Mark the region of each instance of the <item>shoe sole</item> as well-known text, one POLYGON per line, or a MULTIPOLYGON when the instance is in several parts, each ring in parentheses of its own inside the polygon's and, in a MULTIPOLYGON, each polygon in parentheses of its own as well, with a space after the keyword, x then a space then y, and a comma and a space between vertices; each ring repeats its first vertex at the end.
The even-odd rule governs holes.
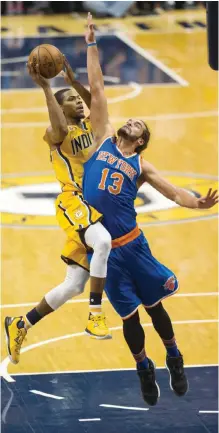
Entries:
POLYGON ((8 325, 7 321, 8 323, 7 316, 5 319, 4 326, 5 334, 6 344, 8 356, 10 360, 11 363, 15 365, 19 363, 15 361, 14 361, 11 354, 10 349, 10 339, 8 329, 8 325))
POLYGON ((169 380, 170 389, 174 392, 174 394, 178 396, 178 397, 182 397, 186 395, 188 393, 189 389, 189 383, 187 379, 187 386, 188 384, 187 391, 183 394, 179 394, 173 389, 171 381, 171 376, 169 368, 166 362, 165 363, 166 367, 168 371, 170 379, 169 380))
POLYGON ((109 334, 108 334, 104 336, 98 336, 94 334, 93 334, 89 331, 88 331, 86 327, 85 332, 85 334, 94 339, 101 340, 105 340, 112 339, 112 336, 109 334))

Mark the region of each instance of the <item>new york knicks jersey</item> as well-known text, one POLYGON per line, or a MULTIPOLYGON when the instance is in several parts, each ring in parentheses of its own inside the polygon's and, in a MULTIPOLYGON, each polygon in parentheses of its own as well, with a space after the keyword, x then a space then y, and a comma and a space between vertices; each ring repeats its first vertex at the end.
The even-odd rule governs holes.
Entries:
POLYGON ((68 126, 68 133, 61 145, 56 146, 56 148, 50 151, 51 160, 55 173, 57 179, 60 183, 63 192, 68 191, 82 191, 82 180, 84 172, 83 164, 87 161, 90 150, 93 144, 93 138, 91 124, 89 119, 85 119, 82 123, 80 127, 76 125, 72 125, 68 126))
POLYGON ((128 233, 136 227, 136 214, 134 206, 134 201, 137 195, 137 181, 141 173, 140 156, 136 153, 128 157, 124 156, 113 142, 111 138, 107 138, 101 146, 85 164, 84 167, 83 190, 84 197, 87 202, 104 215, 102 222, 111 235, 114 240, 128 233))

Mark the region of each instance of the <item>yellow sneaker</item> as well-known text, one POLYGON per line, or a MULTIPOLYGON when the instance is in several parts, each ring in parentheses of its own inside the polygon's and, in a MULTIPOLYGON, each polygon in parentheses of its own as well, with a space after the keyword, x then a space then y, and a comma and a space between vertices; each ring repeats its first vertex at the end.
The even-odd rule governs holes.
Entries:
POLYGON ((19 362, 20 356, 20 351, 23 341, 24 340, 27 333, 23 316, 18 316, 20 317, 6 317, 5 320, 5 331, 7 347, 8 353, 10 360, 13 364, 17 364, 19 362))
POLYGON ((86 326, 85 332, 93 338, 98 339, 110 339, 113 337, 112 336, 106 324, 105 319, 105 315, 102 313, 97 315, 93 315, 91 312, 89 315, 87 327, 86 326))

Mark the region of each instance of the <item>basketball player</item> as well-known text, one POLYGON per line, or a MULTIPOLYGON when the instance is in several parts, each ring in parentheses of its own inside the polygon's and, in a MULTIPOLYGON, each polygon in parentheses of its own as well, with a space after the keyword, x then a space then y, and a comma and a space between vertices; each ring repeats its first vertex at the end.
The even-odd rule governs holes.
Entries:
POLYGON ((156 405, 160 394, 159 388, 156 382, 154 364, 145 352, 145 335, 139 319, 138 307, 141 303, 151 318, 155 329, 159 335, 166 349, 166 365, 170 375, 170 387, 178 396, 182 396, 188 391, 188 383, 184 370, 183 357, 177 345, 170 317, 164 308, 161 301, 178 290, 178 281, 173 272, 155 259, 150 250, 147 240, 136 224, 136 214, 134 206, 138 188, 146 181, 162 194, 179 205, 188 208, 208 209, 215 205, 218 201, 217 191, 209 190, 206 196, 197 198, 184 190, 176 187, 160 176, 159 172, 151 164, 141 157, 142 151, 146 149, 150 138, 150 133, 146 124, 141 119, 129 119, 126 124, 117 131, 117 138, 108 118, 107 103, 104 93, 104 83, 98 56, 98 52, 91 15, 88 15, 87 50, 87 62, 88 76, 91 92, 91 122, 95 140, 97 144, 97 150, 84 166, 83 191, 85 199, 93 206, 102 213, 104 217, 102 222, 112 236, 112 248, 108 261, 108 269, 105 290, 110 301, 117 312, 123 320, 123 329, 124 337, 137 364, 137 372, 140 379, 143 398, 150 405, 156 405))
POLYGON ((107 268, 107 262, 111 247, 111 237, 107 231, 100 222, 102 215, 83 200, 82 189, 83 164, 93 152, 93 136, 89 118, 85 118, 82 99, 90 109, 91 95, 79 82, 75 81, 73 71, 65 58, 66 73, 65 77, 72 85, 74 89, 63 89, 53 94, 48 81, 40 75, 38 64, 35 71, 32 65, 28 66, 29 72, 34 82, 43 88, 46 99, 51 124, 47 129, 43 139, 49 144, 50 156, 57 180, 60 182, 62 192, 56 200, 56 214, 59 225, 66 232, 67 238, 61 257, 67 265, 66 279, 56 287, 49 291, 38 305, 24 316, 14 317, 6 317, 5 324, 8 351, 11 361, 15 364, 19 362, 21 345, 29 328, 36 324, 46 315, 54 311, 71 298, 82 293, 90 275, 90 312, 86 332, 94 338, 101 339, 111 338, 110 332, 105 323, 105 317, 101 310, 101 303, 107 268), (92 249, 94 253, 89 267, 84 241, 92 249))

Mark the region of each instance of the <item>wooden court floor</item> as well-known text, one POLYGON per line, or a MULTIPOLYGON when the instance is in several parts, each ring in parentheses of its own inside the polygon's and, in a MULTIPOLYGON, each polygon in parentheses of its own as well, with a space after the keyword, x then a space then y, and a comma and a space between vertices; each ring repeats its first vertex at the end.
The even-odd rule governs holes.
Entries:
MULTIPOLYGON (((132 19, 122 21, 124 33, 134 49, 143 49, 183 79, 182 83, 135 86, 127 85, 106 88, 110 114, 117 129, 127 117, 141 117, 147 121, 152 133, 151 143, 144 156, 177 185, 202 193, 217 185, 217 74, 210 69, 207 63, 206 32, 202 29, 187 31, 176 27, 173 13, 168 21, 161 17, 152 18, 161 26, 159 31, 134 31, 132 19)), ((165 207, 138 214, 139 223, 149 242, 154 255, 174 271, 179 279, 181 289, 176 296, 165 301, 165 305, 172 318, 179 347, 188 365, 216 364, 218 359, 217 344, 218 316, 217 299, 217 208, 204 212, 165 207)), ((85 293, 39 323, 30 331, 18 366, 7 365, 3 331, 2 336, 2 357, 4 370, 12 374, 20 373, 125 368, 134 366, 132 358, 124 342, 121 329, 121 321, 107 301, 103 304, 110 327, 114 328, 112 340, 100 342, 92 340, 82 335, 87 320, 89 283, 85 293)), ((6 198, 7 206, 2 215, 2 323, 6 315, 14 316, 23 314, 42 298, 47 291, 62 281, 65 275, 65 266, 59 258, 65 235, 58 229, 53 215, 43 215, 39 212, 34 215, 16 214, 16 201, 10 193, 6 198)), ((3 192, 9 188, 33 185, 40 185, 46 188, 55 180, 51 171, 48 149, 42 139, 45 127, 48 121, 43 94, 40 90, 13 90, 2 92, 2 181, 3 192)), ((165 352, 146 314, 141 310, 141 316, 147 336, 147 352, 155 361, 158 366, 164 366, 165 352)), ((27 37, 32 31, 31 16, 22 21, 23 31, 27 37)), ((83 34, 83 26, 77 23, 75 32, 83 34)), ((16 30, 18 23, 17 18, 9 22, 16 30)), ((59 24, 63 20, 53 17, 53 24, 59 24)), ((40 18, 34 17, 35 22, 40 18)))

